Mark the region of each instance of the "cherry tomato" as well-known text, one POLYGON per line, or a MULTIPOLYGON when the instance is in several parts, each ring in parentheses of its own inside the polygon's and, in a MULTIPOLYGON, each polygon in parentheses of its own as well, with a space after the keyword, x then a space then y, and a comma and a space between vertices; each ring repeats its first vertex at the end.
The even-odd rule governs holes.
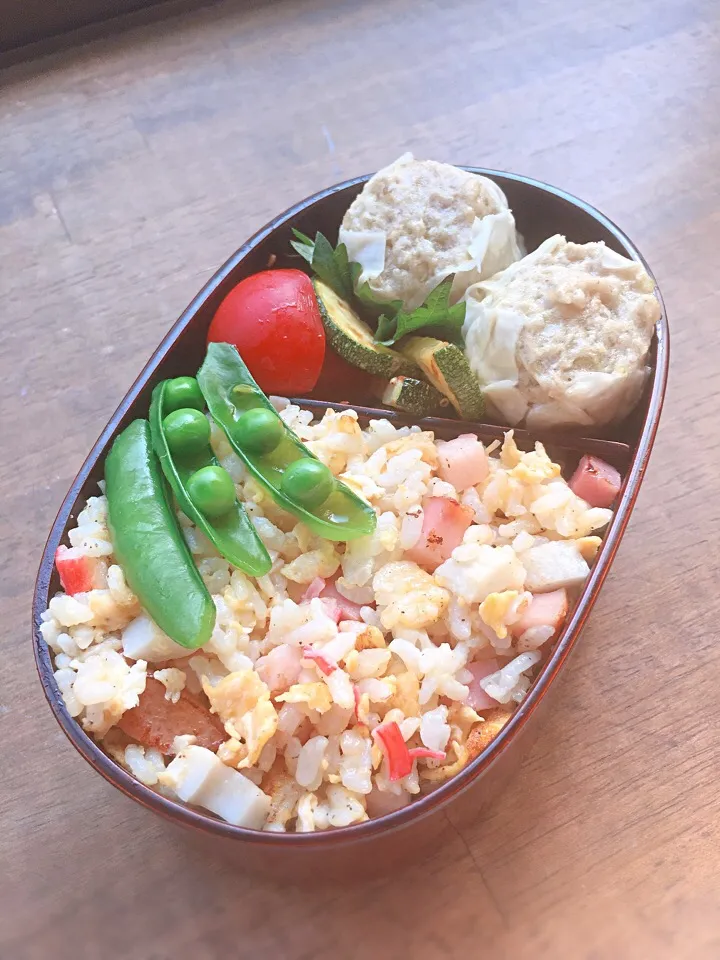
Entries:
POLYGON ((276 269, 254 274, 240 282, 223 300, 210 325, 207 342, 226 342, 235 346, 260 387, 265 393, 287 395, 303 395, 311 392, 318 379, 325 355, 325 334, 312 284, 308 276, 297 269, 276 269))

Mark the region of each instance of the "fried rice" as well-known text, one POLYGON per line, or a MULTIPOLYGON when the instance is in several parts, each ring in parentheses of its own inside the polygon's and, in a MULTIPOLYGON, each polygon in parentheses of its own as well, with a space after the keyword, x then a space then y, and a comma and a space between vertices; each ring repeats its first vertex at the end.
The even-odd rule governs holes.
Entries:
POLYGON ((540 443, 531 451, 518 450, 512 431, 486 449, 487 471, 481 481, 457 490, 442 474, 442 443, 429 432, 374 419, 363 429, 354 410, 329 411, 317 422, 309 411, 284 403, 280 415, 319 459, 377 510, 378 520, 374 534, 345 544, 320 539, 284 510, 251 478, 221 432, 212 424, 212 444, 272 557, 271 572, 255 580, 229 564, 183 514, 177 513, 184 536, 218 612, 211 640, 200 650, 186 650, 162 635, 143 612, 113 555, 104 494, 90 497, 69 534, 70 546, 96 562, 96 589, 72 596, 58 592, 43 615, 42 634, 53 653, 56 680, 69 712, 114 760, 144 784, 171 798, 189 801, 223 816, 223 808, 187 790, 187 770, 194 751, 209 749, 230 773, 247 778, 263 792, 263 805, 250 825, 267 830, 304 832, 346 826, 398 809, 460 771, 493 738, 525 695, 539 664, 562 623, 529 617, 535 597, 565 589, 571 602, 586 576, 612 511, 591 507, 574 494, 540 443), (460 541, 439 564, 415 561, 430 502, 460 504, 469 520, 460 541), (176 709, 177 726, 159 738, 144 738, 143 713, 152 698, 176 709), (381 732, 394 722, 412 756, 411 770, 397 778, 381 732))

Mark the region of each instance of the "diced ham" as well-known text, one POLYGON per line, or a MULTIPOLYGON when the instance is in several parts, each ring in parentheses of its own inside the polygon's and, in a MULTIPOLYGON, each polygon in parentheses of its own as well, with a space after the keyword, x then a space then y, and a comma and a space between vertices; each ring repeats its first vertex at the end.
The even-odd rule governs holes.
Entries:
POLYGON ((322 598, 323 605, 325 612, 336 624, 339 623, 342 618, 342 612, 339 603, 332 599, 326 598, 322 598))
POLYGON ((144 692, 140 696, 138 706, 125 712, 121 717, 117 725, 124 733, 146 747, 156 747, 164 754, 169 754, 175 736, 191 734, 197 738, 196 744, 214 752, 228 736, 220 719, 185 689, 176 704, 165 698, 165 686, 156 679, 148 676, 144 692))
POLYGON ((106 575, 107 565, 100 557, 88 557, 78 548, 61 545, 57 548, 55 556, 55 563, 63 589, 69 595, 88 592, 94 589, 101 589, 107 586, 106 575))
POLYGON ((455 500, 443 497, 429 497, 423 503, 424 514, 422 533, 416 544, 405 553, 405 558, 432 572, 442 563, 450 558, 452 552, 462 541, 464 534, 471 524, 474 516, 473 509, 455 500))
POLYGON ((335 586, 333 581, 327 581, 322 578, 317 577, 310 583, 302 597, 302 601, 308 601, 318 597, 323 600, 327 614, 338 623, 342 620, 351 620, 362 622, 362 618, 360 614, 361 605, 353 602, 341 595, 335 586))
POLYGON ((551 627, 557 632, 567 616, 568 608, 568 599, 566 590, 562 588, 553 591, 534 595, 521 617, 510 628, 512 633, 516 636, 520 636, 528 630, 533 628, 546 626, 551 627))
POLYGON ((461 492, 469 487, 476 485, 487 477, 489 470, 488 459, 484 447, 474 434, 463 434, 449 441, 438 441, 437 445, 438 455, 438 473, 441 478, 454 486, 457 491, 461 492))
POLYGON ((475 710, 480 711, 493 708, 498 706, 498 701, 488 695, 479 683, 482 679, 498 671, 500 667, 495 658, 471 663, 466 667, 472 675, 472 681, 468 684, 469 693, 463 702, 475 710))
POLYGON ((362 622, 362 617, 360 613, 361 605, 349 600, 341 595, 333 583, 326 583, 326 584, 320 596, 323 601, 328 601, 328 605, 337 612, 337 617, 336 622, 343 620, 350 620, 362 622))
POLYGON ((302 601, 308 601, 320 597, 326 585, 326 581, 320 577, 316 577, 309 585, 302 596, 302 601))
POLYGON ((622 482, 621 476, 615 467, 596 457, 585 455, 581 460, 569 483, 570 487, 577 496, 584 500, 592 507, 607 508, 612 505, 620 489, 622 482))
POLYGON ((299 647, 288 644, 280 644, 258 659, 255 665, 257 673, 272 693, 283 692, 298 681, 303 657, 302 651, 299 647))

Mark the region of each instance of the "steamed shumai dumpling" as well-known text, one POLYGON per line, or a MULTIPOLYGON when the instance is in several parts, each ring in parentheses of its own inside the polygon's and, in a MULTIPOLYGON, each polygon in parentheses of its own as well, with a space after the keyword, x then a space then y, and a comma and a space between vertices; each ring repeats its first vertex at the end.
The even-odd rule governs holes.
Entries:
POLYGON ((468 361, 482 385, 487 400, 503 420, 512 426, 524 422, 529 428, 602 425, 623 418, 639 400, 648 372, 647 357, 660 308, 652 280, 640 263, 620 255, 601 242, 575 244, 557 234, 542 243, 537 249, 487 281, 481 282, 468 290, 464 331, 468 361))
POLYGON ((363 267, 358 283, 367 282, 375 294, 383 300, 401 300, 407 310, 421 305, 433 288, 450 274, 455 274, 451 299, 456 302, 470 285, 503 269, 521 256, 514 220, 503 191, 492 181, 445 163, 415 160, 411 154, 406 154, 371 178, 346 212, 339 233, 339 241, 346 244, 350 259, 363 267))

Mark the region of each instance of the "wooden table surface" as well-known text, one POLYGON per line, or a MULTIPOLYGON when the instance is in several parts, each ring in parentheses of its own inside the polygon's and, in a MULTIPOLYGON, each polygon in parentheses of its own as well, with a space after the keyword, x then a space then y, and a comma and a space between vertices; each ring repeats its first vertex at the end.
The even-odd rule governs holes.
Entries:
POLYGON ((277 958, 284 960, 439 958, 718 958, 720 954, 720 727, 719 483, 720 8, 715 0, 550 0, 522 4, 451 0, 385 0, 374 3, 297 0, 285 3, 221 4, 0 74, 0 323, 2 594, 4 617, 0 679, 1 810, 0 955, 4 958, 277 958), (410 148, 419 156, 519 171, 556 183, 594 203, 625 228, 651 262, 666 298, 672 331, 672 373, 663 422, 647 478, 621 551, 537 746, 499 803, 422 867, 354 889, 318 892, 245 877, 226 864, 211 862, 101 780, 66 742, 44 702, 32 660, 28 627, 32 584, 44 539, 68 485, 93 441, 163 333, 218 265, 255 229, 294 201, 332 182, 377 168, 410 148))

